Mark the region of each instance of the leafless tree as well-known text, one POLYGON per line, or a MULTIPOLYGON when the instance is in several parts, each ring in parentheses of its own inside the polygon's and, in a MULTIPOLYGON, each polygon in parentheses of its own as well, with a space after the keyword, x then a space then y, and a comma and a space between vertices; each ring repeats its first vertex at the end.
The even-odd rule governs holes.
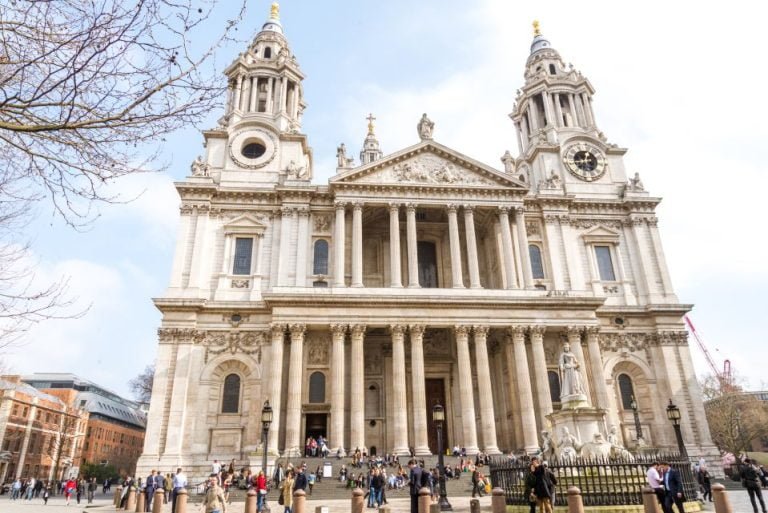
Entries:
POLYGON ((28 325, 58 313, 65 299, 66 280, 40 286, 34 278, 34 263, 28 262, 24 232, 18 227, 30 222, 33 205, 47 205, 69 225, 78 227, 95 220, 97 203, 122 201, 109 186, 121 176, 164 167, 158 158, 165 136, 180 128, 198 124, 221 104, 226 85, 215 60, 216 50, 231 39, 244 13, 244 0, 218 5, 218 0, 68 0, 47 1, 8 0, 0 4, 0 220, 0 347, 14 340, 28 325), (232 14, 221 22, 215 22, 219 10, 225 8, 232 14))
POLYGON ((137 376, 129 381, 129 386, 134 396, 138 401, 148 403, 151 397, 155 370, 155 365, 147 365, 143 371, 137 376))

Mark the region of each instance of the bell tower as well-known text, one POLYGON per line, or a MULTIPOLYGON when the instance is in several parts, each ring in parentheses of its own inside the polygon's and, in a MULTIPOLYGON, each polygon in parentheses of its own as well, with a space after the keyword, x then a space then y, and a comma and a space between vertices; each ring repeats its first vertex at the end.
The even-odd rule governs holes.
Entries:
POLYGON ((521 175, 530 177, 534 191, 559 191, 563 194, 615 195, 622 190, 627 182, 621 158, 626 150, 609 143, 597 126, 592 106, 592 99, 595 91, 589 80, 570 64, 566 64, 547 38, 542 35, 539 22, 534 20, 532 42, 524 73, 524 85, 518 90, 513 111, 510 115, 517 132, 520 155, 516 163, 521 175))

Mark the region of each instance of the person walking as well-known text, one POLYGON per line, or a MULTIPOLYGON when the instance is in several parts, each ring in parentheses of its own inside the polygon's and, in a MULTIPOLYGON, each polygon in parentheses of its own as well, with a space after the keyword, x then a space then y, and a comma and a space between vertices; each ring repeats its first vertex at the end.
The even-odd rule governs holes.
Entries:
POLYGON ((175 513, 176 509, 176 501, 178 493, 183 489, 187 487, 188 482, 186 476, 182 471, 182 468, 177 468, 177 471, 172 480, 173 487, 172 496, 172 513, 175 513))
POLYGON ((757 501, 759 501, 763 513, 766 513, 766 508, 762 494, 761 487, 761 479, 762 473, 754 460, 747 458, 741 468, 742 484, 747 490, 754 513, 758 513, 757 501))
POLYGON ((226 502, 223 489, 218 485, 219 477, 216 473, 210 473, 208 484, 203 501, 204 513, 226 513, 226 502))
POLYGON ((419 513, 418 503, 419 493, 420 490, 423 486, 424 479, 423 478, 423 470, 417 463, 415 459, 411 459, 408 463, 409 471, 409 488, 411 503, 411 507, 410 509, 411 513, 419 513))
POLYGON ((255 486, 257 494, 257 512, 261 513, 263 508, 266 501, 267 491, 267 482, 265 474, 263 470, 260 470, 255 480, 255 486))
POLYGON ((555 489, 557 483, 557 479, 551 471, 537 459, 535 465, 534 475, 536 480, 534 489, 540 513, 553 513, 553 509, 555 489))
POLYGON ((664 473, 663 480, 665 491, 665 509, 667 513, 673 513, 672 505, 675 505, 679 513, 684 513, 684 508, 683 504, 685 500, 681 476, 679 471, 670 466, 669 462, 662 462, 661 464, 664 473))
POLYGON ((706 501, 713 502, 711 487, 711 477, 706 466, 701 464, 697 477, 703 493, 703 500, 706 501))
POLYGON ((536 479, 534 474, 536 467, 535 462, 538 461, 538 457, 533 457, 530 464, 528 473, 525 478, 525 488, 528 494, 529 504, 529 513, 536 513, 537 503, 537 497, 535 493, 536 479))
POLYGON ((284 513, 292 513, 292 501, 295 481, 294 478, 294 474, 293 470, 289 470, 282 484, 279 503, 284 506, 284 513))

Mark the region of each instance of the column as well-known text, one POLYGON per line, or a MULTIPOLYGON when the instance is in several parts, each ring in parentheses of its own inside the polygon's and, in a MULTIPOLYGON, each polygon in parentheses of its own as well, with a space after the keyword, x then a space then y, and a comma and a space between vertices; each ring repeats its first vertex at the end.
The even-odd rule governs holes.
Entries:
POLYGON ((302 324, 291 324, 289 328, 291 340, 291 344, 287 398, 285 436, 285 448, 284 457, 299 457, 303 452, 303 446, 300 439, 301 419, 301 393, 303 380, 303 349, 306 326, 302 324))
POLYGON ((658 220, 656 217, 647 219, 648 229, 650 233, 651 240, 661 277, 663 293, 666 295, 673 295, 674 292, 669 272, 658 229, 658 220))
POLYGON ((563 264, 560 257, 560 252, 561 242, 559 239, 559 228, 557 225, 557 216, 549 214, 544 216, 545 220, 544 228, 552 271, 552 277, 555 290, 566 290, 563 274, 563 264))
POLYGON ((511 426, 509 426, 510 436, 506 442, 508 447, 519 447, 523 440, 523 435, 521 419, 520 398, 518 390, 517 376, 515 372, 516 362, 512 340, 512 331, 508 330, 505 340, 504 347, 504 351, 508 382, 507 395, 507 402, 505 407, 511 414, 505 418, 505 422, 511 422, 511 426))
POLYGON ((518 288, 514 268, 514 264, 512 247, 513 247, 508 214, 510 209, 507 207, 499 207, 498 215, 502 236, 502 257, 506 280, 506 289, 518 288))
POLYGON ((455 334, 457 346, 457 358, 461 407, 463 428, 463 444, 468 454, 476 454, 479 450, 477 440, 474 401, 474 390, 471 371, 468 341, 470 327, 458 325, 455 328, 455 334))
POLYGON ((400 235, 399 212, 400 205, 395 203, 389 203, 390 225, 390 268, 391 280, 390 287, 395 288, 402 288, 401 258, 400 241, 400 235))
POLYGON ((267 83, 267 93, 266 108, 266 112, 271 114, 273 111, 273 86, 275 79, 274 77, 269 77, 267 83))
POLYGON ((615 411, 609 408, 609 392, 604 373, 603 364, 599 342, 599 326, 590 326, 586 328, 586 335, 589 360, 595 391, 596 402, 595 406, 606 410, 608 418, 609 425, 620 425, 615 411))
POLYGON ((345 287, 345 239, 346 235, 345 230, 345 207, 346 203, 339 201, 334 203, 335 209, 334 242, 334 287, 345 287))
POLYGON ((522 262, 522 268, 525 288, 529 289, 533 289, 533 282, 531 270, 529 249, 528 248, 528 241, 523 207, 519 207, 515 209, 517 230, 520 248, 520 254, 522 262))
POLYGON ((569 105, 573 122, 573 126, 580 126, 580 120, 578 116, 576 107, 575 98, 575 94, 569 94, 569 105))
POLYGON ((538 115, 536 111, 536 106, 533 97, 528 98, 528 109, 527 109, 529 120, 531 124, 531 132, 534 134, 539 130, 540 126, 538 115))
POLYGON ((591 110, 591 106, 588 95, 585 93, 581 94, 582 105, 588 126, 595 126, 595 125, 591 110))
POLYGON ((430 455, 431 453, 428 443, 427 420, 427 409, 425 393, 425 378, 423 348, 423 335, 426 327, 419 325, 410 325, 409 330, 411 346, 412 403, 412 413, 414 432, 414 438, 413 442, 416 456, 430 455))
POLYGON ((406 204, 407 214, 407 242, 408 262, 409 288, 419 288, 418 259, 416 224, 416 205, 412 203, 406 204))
POLYGON ((581 94, 574 94, 574 101, 577 113, 579 117, 580 122, 580 126, 587 128, 589 124, 584 110, 584 108, 581 99, 581 94))
POLYGON ((355 393, 350 394, 350 439, 349 448, 351 452, 358 448, 362 450, 365 446, 364 403, 365 392, 364 385, 364 360, 363 345, 366 326, 358 324, 351 326, 350 390, 355 391, 355 393))
POLYGON ((466 241, 468 262, 470 278, 470 288, 482 288, 480 280, 477 247, 476 241, 475 226, 473 213, 474 207, 469 205, 464 205, 464 218, 466 241))
POLYGON ((575 238, 571 226, 571 220, 567 217, 560 217, 560 230, 565 250, 566 262, 568 271, 568 275, 570 283, 570 290, 575 291, 584 291, 586 287, 581 262, 581 258, 575 238))
POLYGON ((232 110, 240 110, 240 106, 242 91, 243 76, 238 74, 236 85, 232 110))
POLYGON ((295 287, 307 287, 307 271, 308 265, 307 261, 309 241, 309 217, 310 213, 309 208, 304 207, 297 210, 298 218, 298 224, 296 248, 297 255, 296 260, 295 287))
POLYGON ((520 121, 517 121, 513 124, 515 124, 515 128, 519 151, 519 154, 522 154, 525 150, 526 149, 524 144, 523 141, 522 129, 520 121))
POLYGON ((552 108, 551 100, 549 95, 546 91, 542 91, 542 97, 545 113, 547 123, 551 126, 556 126, 553 109, 552 108))
POLYGON ((277 284, 279 286, 287 286, 288 278, 288 272, 289 254, 291 246, 291 238, 293 230, 293 217, 295 214, 295 210, 289 207, 283 207, 281 212, 282 216, 281 225, 277 284))
POLYGON ((560 101, 560 93, 553 93, 553 100, 554 104, 556 119, 556 126, 561 127, 564 125, 562 108, 560 101))
POLYGON ((514 346, 514 358, 518 397, 520 402, 520 415, 522 424, 524 448, 528 454, 535 454, 539 448, 536 423, 534 412, 534 405, 525 345, 525 328, 521 326, 516 326, 511 329, 513 348, 514 346))
POLYGON ((251 84, 249 98, 250 96, 249 105, 249 112, 257 112, 258 83, 258 77, 255 76, 250 79, 251 84))
POLYGON ((332 355, 331 380, 331 424, 330 439, 334 445, 330 452, 334 454, 340 453, 342 457, 346 455, 344 447, 344 433, 345 401, 344 379, 345 369, 345 349, 344 347, 347 325, 343 324, 333 324, 330 326, 332 334, 332 355))
POLYGON ((632 217, 632 230, 638 247, 638 251, 648 293, 648 302, 655 302, 659 300, 659 291, 655 273, 653 270, 653 265, 648 242, 649 238, 645 232, 646 220, 640 217, 632 217))
POLYGON ((592 404, 590 390, 591 388, 586 370, 587 368, 587 363, 585 359, 581 342, 581 332, 583 328, 579 326, 567 326, 567 335, 571 350, 579 363, 579 371, 581 376, 585 394, 589 403, 592 404))
POLYGON ((449 226, 449 233, 451 260, 452 278, 453 288, 464 288, 462 270, 460 240, 457 216, 457 205, 451 204, 447 206, 449 226))
POLYGON ((407 405, 405 363, 404 337, 406 325, 391 325, 390 327, 392 338, 392 360, 393 374, 392 378, 393 394, 393 417, 394 453, 400 455, 409 455, 407 415, 407 405))
POLYGON ((474 336, 476 365, 477 369, 480 408, 481 426, 482 435, 483 439, 484 451, 489 454, 500 454, 501 452, 498 447, 495 420, 495 414, 493 402, 493 390, 487 346, 487 336, 489 329, 487 326, 474 326, 473 330, 474 336))
POLYGON ((284 114, 287 110, 287 94, 288 82, 287 77, 282 77, 281 80, 280 101, 279 112, 284 114))
POLYGON ((283 370, 284 339, 286 326, 283 324, 272 324, 271 329, 270 378, 269 385, 270 389, 269 394, 270 402, 273 412, 273 421, 271 425, 272 436, 270 436, 268 448, 268 454, 278 455, 278 440, 281 429, 281 411, 283 396, 282 394, 283 370))
POLYGON ((531 326, 529 329, 531 344, 532 358, 534 377, 536 384, 536 392, 539 409, 539 415, 538 424, 543 428, 548 425, 548 420, 546 416, 553 412, 544 347, 543 340, 543 336, 546 328, 543 326, 531 326))
POLYGON ((363 287, 362 264, 363 253, 362 246, 362 209, 363 205, 360 201, 353 205, 353 222, 352 245, 352 287, 363 287))

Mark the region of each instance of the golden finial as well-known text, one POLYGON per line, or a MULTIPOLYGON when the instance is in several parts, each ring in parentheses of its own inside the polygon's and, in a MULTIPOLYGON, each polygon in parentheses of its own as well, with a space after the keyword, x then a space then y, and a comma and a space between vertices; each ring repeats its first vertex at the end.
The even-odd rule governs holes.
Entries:
POLYGON ((539 36, 541 35, 540 26, 540 24, 538 20, 534 20, 532 26, 533 24, 534 33, 534 37, 539 36))
POLYGON ((370 135, 374 135, 374 126, 373 121, 377 120, 376 119, 373 115, 369 113, 369 115, 366 119, 368 120, 368 134, 370 135))
POLYGON ((271 9, 270 18, 275 20, 279 20, 279 6, 278 2, 273 2, 271 5, 271 9))

